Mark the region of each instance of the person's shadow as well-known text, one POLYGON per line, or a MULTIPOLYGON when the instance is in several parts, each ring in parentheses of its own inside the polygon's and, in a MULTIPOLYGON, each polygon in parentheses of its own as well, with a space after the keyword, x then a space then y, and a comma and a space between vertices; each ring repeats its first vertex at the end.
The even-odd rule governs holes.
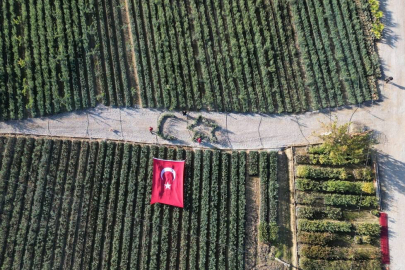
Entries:
POLYGON ((391 84, 400 89, 401 90, 405 90, 405 87, 392 82, 389 84, 391 84))

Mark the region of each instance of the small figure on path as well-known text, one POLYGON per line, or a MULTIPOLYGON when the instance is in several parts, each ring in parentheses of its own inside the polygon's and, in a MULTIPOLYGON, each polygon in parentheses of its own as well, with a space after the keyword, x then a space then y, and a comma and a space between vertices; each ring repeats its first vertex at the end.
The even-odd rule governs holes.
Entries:
POLYGON ((187 111, 182 111, 183 116, 186 116, 187 115, 187 111))
POLYGON ((385 80, 386 84, 387 84, 394 79, 392 78, 394 77, 389 76, 391 77, 386 78, 385 80))
POLYGON ((149 130, 152 135, 153 133, 153 127, 149 127, 149 130))
POLYGON ((200 145, 202 141, 202 139, 201 138, 197 138, 197 141, 200 145))

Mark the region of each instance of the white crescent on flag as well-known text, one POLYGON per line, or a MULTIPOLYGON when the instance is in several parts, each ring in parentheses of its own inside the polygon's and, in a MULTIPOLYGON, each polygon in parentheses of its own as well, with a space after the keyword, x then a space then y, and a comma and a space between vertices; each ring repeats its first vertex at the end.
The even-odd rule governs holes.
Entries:
POLYGON ((169 167, 165 167, 167 168, 163 168, 160 174, 162 181, 163 179, 163 174, 166 172, 171 172, 173 175, 173 181, 174 181, 176 177, 176 173, 175 170, 169 167))

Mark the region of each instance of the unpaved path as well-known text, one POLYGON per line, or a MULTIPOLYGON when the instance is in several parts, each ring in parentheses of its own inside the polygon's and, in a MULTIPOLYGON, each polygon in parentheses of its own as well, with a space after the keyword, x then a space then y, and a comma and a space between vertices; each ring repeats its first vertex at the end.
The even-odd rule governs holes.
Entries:
MULTIPOLYGON (((389 217, 389 228, 391 263, 390 269, 402 269, 405 264, 405 229, 405 166, 405 74, 404 70, 405 64, 405 3, 401 0, 380 0, 385 16, 384 22, 386 26, 383 42, 378 45, 385 76, 394 76, 394 84, 381 85, 381 102, 359 107, 347 107, 332 111, 311 112, 299 115, 274 115, 242 114, 202 113, 205 117, 215 120, 221 127, 217 134, 219 144, 202 143, 201 147, 211 147, 239 149, 269 149, 310 142, 316 142, 316 138, 312 135, 313 131, 319 130, 322 122, 327 122, 336 116, 341 124, 350 120, 362 123, 377 131, 380 143, 377 147, 380 151, 379 155, 380 169, 383 191, 383 206, 389 217)), ((10 133, 75 137, 85 137, 122 140, 146 143, 170 143, 150 134, 148 129, 150 125, 156 129, 157 120, 162 112, 158 110, 131 108, 122 109, 100 106, 96 108, 79 112, 61 114, 53 117, 4 122, 0 122, 0 133, 10 133)), ((179 114, 175 113, 180 120, 168 130, 178 139, 175 144, 192 146, 197 147, 197 143, 191 141, 191 133, 185 128, 191 122, 179 114)), ((196 117, 201 113, 191 113, 190 117, 196 117)))

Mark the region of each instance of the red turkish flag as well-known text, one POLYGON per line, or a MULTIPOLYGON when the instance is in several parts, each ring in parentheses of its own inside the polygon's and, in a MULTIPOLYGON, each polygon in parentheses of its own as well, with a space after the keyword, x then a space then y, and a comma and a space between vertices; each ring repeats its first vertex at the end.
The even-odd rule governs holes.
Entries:
POLYGON ((170 205, 182 208, 184 207, 183 198, 183 187, 184 171, 185 161, 175 161, 158 159, 154 158, 153 163, 153 176, 152 191, 151 204, 157 203, 161 203, 170 205))

